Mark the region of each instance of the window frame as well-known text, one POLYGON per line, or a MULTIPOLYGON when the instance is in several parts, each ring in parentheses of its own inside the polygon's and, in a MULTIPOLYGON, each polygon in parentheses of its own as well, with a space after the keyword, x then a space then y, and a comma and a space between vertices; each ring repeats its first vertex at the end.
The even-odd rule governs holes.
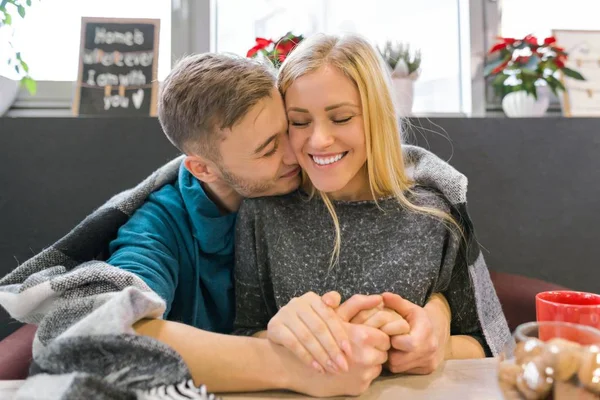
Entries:
MULTIPOLYGON (((502 0, 457 0, 459 9, 459 34, 461 102, 461 111, 455 115, 475 117, 502 115, 500 100, 494 96, 492 87, 483 76, 483 68, 485 64, 487 50, 494 41, 500 31, 502 8, 502 0)), ((171 0, 171 65, 186 54, 211 51, 216 50, 216 28, 217 0, 171 0)), ((76 82, 58 81, 37 81, 38 89, 36 95, 32 97, 24 88, 20 89, 17 99, 6 116, 54 116, 63 117, 72 115, 71 108, 76 82)), ((560 103, 554 98, 549 112, 560 110, 560 103)), ((436 113, 427 113, 426 116, 432 116, 436 113)))

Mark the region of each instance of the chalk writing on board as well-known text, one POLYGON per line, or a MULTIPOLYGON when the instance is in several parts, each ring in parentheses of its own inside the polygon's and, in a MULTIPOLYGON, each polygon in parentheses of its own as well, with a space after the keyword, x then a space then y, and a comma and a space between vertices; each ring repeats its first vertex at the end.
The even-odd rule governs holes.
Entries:
POLYGON ((82 43, 80 53, 80 70, 78 82, 78 91, 74 109, 75 114, 142 115, 155 115, 157 86, 156 77, 159 20, 102 19, 84 18, 82 25, 82 43))

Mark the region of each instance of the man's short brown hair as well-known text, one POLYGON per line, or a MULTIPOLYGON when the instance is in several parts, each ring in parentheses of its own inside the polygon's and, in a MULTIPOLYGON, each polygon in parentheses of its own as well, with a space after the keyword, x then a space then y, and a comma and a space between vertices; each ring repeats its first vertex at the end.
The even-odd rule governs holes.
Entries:
POLYGON ((209 158, 220 158, 217 144, 222 129, 230 128, 242 119, 252 107, 262 99, 271 96, 276 83, 275 71, 273 67, 259 61, 230 54, 203 53, 186 57, 179 61, 162 84, 158 105, 159 120, 165 133, 169 139, 178 149, 187 154, 197 153, 209 158))

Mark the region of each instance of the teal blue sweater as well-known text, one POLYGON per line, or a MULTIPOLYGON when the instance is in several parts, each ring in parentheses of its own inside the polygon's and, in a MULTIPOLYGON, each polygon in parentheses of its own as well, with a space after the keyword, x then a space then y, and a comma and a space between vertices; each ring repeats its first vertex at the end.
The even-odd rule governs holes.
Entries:
POLYGON ((236 213, 222 215, 215 204, 208 198, 200 183, 182 164, 180 168, 178 181, 164 187, 150 195, 146 202, 119 230, 117 238, 109 244, 110 258, 106 261, 112 265, 136 274, 167 302, 167 307, 164 318, 185 323, 209 331, 228 333, 232 331, 235 305, 234 300, 233 278, 235 227, 236 213))

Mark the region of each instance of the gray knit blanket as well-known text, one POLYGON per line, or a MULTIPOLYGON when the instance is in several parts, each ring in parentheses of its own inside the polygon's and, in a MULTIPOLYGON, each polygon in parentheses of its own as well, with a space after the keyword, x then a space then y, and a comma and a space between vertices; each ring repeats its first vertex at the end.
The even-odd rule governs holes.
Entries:
MULTIPOLYGON (((162 318, 165 308, 165 302, 137 276, 114 267, 102 261, 109 243, 116 235, 118 230, 145 201, 149 194, 176 180, 182 156, 160 168, 134 188, 116 195, 86 218, 65 236, 0 279, 0 305, 17 321, 39 325, 33 344, 33 359, 29 376, 17 393, 16 399, 191 399, 213 398, 204 387, 194 387, 190 372, 180 356, 169 347, 153 339, 135 334, 132 325, 142 318, 162 318)), ((488 271, 474 236, 470 220, 466 219, 463 223, 472 231, 465 232, 469 241, 469 269, 476 295, 479 315, 492 352, 498 355, 503 344, 510 340, 510 333, 496 295, 490 287, 488 271)), ((466 178, 436 156, 421 148, 405 146, 406 163, 410 175, 419 183, 437 188, 466 216, 466 178)))
POLYGON ((159 169, 135 187, 115 196, 91 214, 59 241, 19 266, 0 280, 0 304, 14 318, 22 322, 39 325, 33 343, 33 359, 29 376, 16 394, 16 399, 207 399, 215 397, 207 393, 205 387, 195 388, 188 369, 179 355, 169 347, 153 339, 135 334, 132 325, 143 318, 162 318, 166 303, 137 276, 101 261, 102 255, 122 224, 142 205, 150 193, 176 180, 182 156, 159 169))

